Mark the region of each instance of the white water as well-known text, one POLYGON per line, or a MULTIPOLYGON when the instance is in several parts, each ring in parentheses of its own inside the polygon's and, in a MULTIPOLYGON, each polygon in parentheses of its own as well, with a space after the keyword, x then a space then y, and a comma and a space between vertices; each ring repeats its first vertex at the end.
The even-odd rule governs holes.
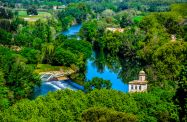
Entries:
POLYGON ((67 87, 59 81, 53 81, 50 83, 60 88, 61 89, 66 89, 67 87))
POLYGON ((46 82, 44 83, 52 86, 52 87, 58 90, 62 89, 56 85, 52 84, 52 82, 46 82))

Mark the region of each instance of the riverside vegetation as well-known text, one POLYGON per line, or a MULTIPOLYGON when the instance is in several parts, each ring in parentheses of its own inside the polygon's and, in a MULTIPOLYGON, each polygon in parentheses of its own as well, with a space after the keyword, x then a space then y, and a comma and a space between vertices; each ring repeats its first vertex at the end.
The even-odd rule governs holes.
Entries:
POLYGON ((22 6, 23 11, 29 8, 28 14, 33 11, 37 12, 43 9, 51 15, 47 17, 38 19, 33 22, 27 21, 20 17, 18 9, 15 0, 2 0, 0 10, 0 121, 99 121, 129 121, 134 122, 139 121, 146 122, 165 122, 173 121, 182 122, 187 120, 187 37, 187 5, 185 1, 171 0, 164 1, 153 0, 149 1, 142 0, 138 1, 130 0, 125 1, 95 0, 66 0, 62 2, 55 0, 48 1, 44 0, 31 1, 21 0, 19 2, 22 6), (40 96, 33 100, 30 99, 36 85, 40 86, 41 82, 38 74, 34 72, 37 68, 37 64, 46 64, 52 66, 61 66, 70 67, 79 72, 70 77, 76 82, 85 86, 85 92, 81 91, 62 90, 49 93, 45 96, 40 96), (97 58, 96 64, 99 68, 101 72, 105 65, 119 73, 119 77, 123 79, 127 82, 133 79, 132 76, 140 70, 145 69, 149 83, 148 92, 144 93, 125 93, 114 90, 112 90, 110 81, 99 78, 95 78, 87 83, 85 77, 86 65, 86 61, 92 54, 93 49, 97 58), (58 33, 77 23, 82 23, 82 27, 79 34, 80 40, 75 37, 69 38, 58 33), (124 28, 124 32, 114 32, 105 30, 110 27, 117 28, 124 28), (53 10, 53 6, 61 6, 67 6, 61 10, 53 10), (175 39, 170 37, 174 35, 175 39))

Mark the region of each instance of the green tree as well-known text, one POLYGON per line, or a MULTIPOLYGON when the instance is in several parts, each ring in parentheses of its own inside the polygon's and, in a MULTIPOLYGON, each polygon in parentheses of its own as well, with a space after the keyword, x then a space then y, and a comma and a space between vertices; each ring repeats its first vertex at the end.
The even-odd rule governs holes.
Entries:
POLYGON ((11 21, 8 19, 0 19, 0 28, 10 32, 11 30, 11 21))
POLYGON ((52 64, 57 65, 61 65, 70 66, 72 64, 77 64, 77 55, 73 54, 71 51, 63 49, 64 48, 58 47, 57 47, 54 54, 54 63, 52 64))
POLYGON ((21 33, 17 34, 14 38, 13 44, 14 44, 18 46, 31 46, 32 44, 31 40, 32 40, 30 35, 26 33, 21 33))
POLYGON ((32 45, 32 47, 38 50, 40 50, 42 48, 42 44, 45 42, 43 40, 37 37, 37 38, 34 39, 32 45))
POLYGON ((95 77, 90 81, 85 82, 84 87, 85 91, 88 92, 92 91, 94 89, 100 89, 104 88, 109 89, 111 88, 112 84, 109 80, 105 80, 101 78, 95 77))
POLYGON ((9 105, 23 98, 28 98, 31 94, 33 92, 34 88, 36 85, 40 85, 40 80, 38 75, 33 73, 33 67, 29 66, 25 64, 26 61, 27 60, 18 54, 16 54, 8 49, 9 48, 1 47, 0 48, 0 64, 1 62, 0 69, 0 87, 1 91, 0 93, 0 97, 2 101, 0 101, 1 106, 6 108, 9 105))
POLYGON ((27 14, 30 15, 38 15, 37 8, 34 6, 31 7, 27 9, 27 14))
POLYGON ((42 21, 43 20, 39 20, 35 22, 33 33, 35 37, 37 37, 43 40, 48 43, 51 41, 51 37, 50 39, 51 35, 50 36, 51 33, 49 25, 46 25, 48 24, 42 21))
POLYGON ((178 82, 178 88, 177 88, 175 97, 174 97, 176 101, 176 105, 177 104, 179 108, 178 107, 180 121, 182 122, 186 120, 187 118, 187 66, 185 65, 182 69, 180 73, 178 79, 179 77, 178 82))
POLYGON ((107 9, 105 10, 100 14, 104 17, 110 17, 115 15, 115 12, 110 9, 107 9))
POLYGON ((11 10, 9 9, 3 8, 5 7, 0 7, 0 19, 5 18, 5 19, 9 19, 13 18, 13 14, 11 10))
POLYGON ((114 90, 100 89, 102 90, 94 90, 86 94, 81 91, 63 90, 59 90, 53 93, 49 93, 47 96, 39 97, 36 99, 31 101, 29 100, 23 100, 19 102, 7 109, 3 111, 3 112, 0 116, 1 121, 8 121, 15 120, 19 121, 23 120, 27 121, 36 120, 43 119, 41 120, 56 121, 97 121, 101 120, 105 121, 107 120, 111 120, 115 121, 115 119, 119 120, 128 121, 159 121, 163 122, 168 121, 178 121, 177 110, 176 112, 177 107, 171 102, 167 101, 168 97, 163 96, 168 94, 171 95, 168 99, 173 99, 170 92, 162 92, 165 90, 160 89, 151 93, 129 94, 121 92, 114 90))
POLYGON ((186 11, 187 5, 186 3, 182 3, 180 4, 172 4, 171 7, 171 11, 176 12, 180 14, 185 17, 187 14, 187 9, 186 11))
POLYGON ((120 51, 120 47, 122 46, 123 36, 121 33, 115 32, 116 33, 111 32, 108 32, 104 33, 103 37, 101 37, 101 40, 97 40, 98 42, 99 44, 100 42, 100 48, 102 48, 107 51, 111 52, 111 55, 115 55, 116 54, 120 51))
POLYGON ((27 63, 30 64, 36 64, 42 59, 39 59, 40 55, 40 51, 30 48, 23 48, 20 53, 20 54, 28 60, 27 63))
POLYGON ((10 101, 8 99, 8 89, 5 84, 5 82, 4 75, 2 71, 0 71, 0 111, 4 109, 9 107, 10 103, 10 101))
POLYGON ((82 40, 79 40, 71 39, 69 40, 65 40, 63 44, 63 48, 70 50, 71 50, 71 52, 75 53, 73 54, 78 54, 82 53, 84 55, 84 59, 86 59, 90 57, 92 53, 92 48, 90 43, 86 41, 82 40))
POLYGON ((21 26, 27 26, 27 22, 20 18, 17 17, 13 19, 11 23, 11 30, 13 31, 17 31, 20 25, 21 26))
POLYGON ((105 108, 90 108, 86 110, 82 113, 83 122, 94 122, 98 121, 97 122, 101 121, 106 122, 110 121, 112 122, 116 121, 127 122, 134 122, 138 121, 137 117, 135 115, 121 112, 119 112, 105 108))
POLYGON ((33 69, 30 67, 23 64, 19 64, 13 63, 15 64, 12 64, 11 68, 12 68, 8 76, 8 78, 6 82, 6 83, 14 94, 15 98, 16 99, 18 100, 22 98, 26 98, 30 96, 33 91, 33 90, 35 86, 35 85, 39 85, 40 83, 39 77, 35 74, 33 74, 33 69))
POLYGON ((55 47, 54 47, 53 43, 44 43, 43 45, 42 43, 41 56, 41 60, 43 63, 47 63, 51 64, 53 60, 54 56, 55 47))
POLYGON ((0 43, 4 45, 11 45, 11 43, 12 35, 8 32, 2 29, 0 29, 0 43))
POLYGON ((64 30, 68 29, 68 28, 72 23, 74 21, 74 17, 70 16, 67 16, 65 17, 61 20, 62 24, 62 29, 64 30))
POLYGON ((181 69, 181 67, 185 61, 186 59, 186 54, 184 53, 187 49, 187 46, 185 42, 170 42, 161 46, 161 47, 157 49, 153 55, 153 59, 155 67, 155 68, 157 71, 157 76, 161 79, 175 80, 181 69))
POLYGON ((87 14, 91 13, 90 12, 89 8, 83 3, 72 3, 68 5, 67 6, 63 11, 62 9, 62 11, 59 15, 60 19, 61 17, 64 24, 65 22, 63 21, 64 17, 66 20, 64 21, 68 22, 70 18, 68 17, 72 17, 75 18, 76 22, 79 23, 80 23, 84 20, 86 20, 87 16, 87 14), (66 18, 67 17, 69 18, 66 18))
POLYGON ((123 15, 120 21, 120 26, 123 28, 129 26, 131 26, 133 23, 132 19, 129 15, 128 17, 128 14, 124 14, 126 15, 123 15))
POLYGON ((95 21, 90 21, 83 23, 83 25, 80 31, 80 36, 86 40, 90 42, 91 42, 96 40, 98 31, 96 30, 98 29, 97 25, 97 21, 93 20, 95 21))

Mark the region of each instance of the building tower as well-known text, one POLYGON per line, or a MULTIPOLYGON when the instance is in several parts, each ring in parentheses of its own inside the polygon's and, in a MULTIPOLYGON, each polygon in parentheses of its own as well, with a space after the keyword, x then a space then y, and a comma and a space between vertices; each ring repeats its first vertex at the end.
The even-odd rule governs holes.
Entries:
POLYGON ((130 81, 128 85, 129 90, 127 91, 132 92, 143 92, 147 91, 147 85, 148 81, 146 81, 146 75, 144 71, 143 70, 139 72, 139 79, 137 80, 130 81))
POLYGON ((144 71, 143 70, 139 72, 139 81, 145 81, 146 77, 146 75, 144 71))

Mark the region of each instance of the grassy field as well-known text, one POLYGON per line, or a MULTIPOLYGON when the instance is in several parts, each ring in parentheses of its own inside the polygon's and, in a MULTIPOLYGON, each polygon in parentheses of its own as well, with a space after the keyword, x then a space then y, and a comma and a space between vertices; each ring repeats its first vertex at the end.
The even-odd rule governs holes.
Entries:
POLYGON ((27 12, 22 10, 23 11, 18 11, 18 16, 22 17, 27 16, 27 12))
POLYGON ((45 19, 52 16, 51 15, 51 14, 47 12, 40 12, 39 10, 38 15, 33 15, 31 16, 27 15, 27 14, 26 10, 21 10, 19 11, 18 12, 18 16, 29 22, 34 22, 39 19, 45 19))
MULTIPOLYGON (((26 10, 21 10, 19 11, 18 12, 18 16, 23 17, 27 17, 28 16, 26 10)), ((39 14, 34 16, 50 16, 51 14, 47 12, 43 12, 39 11, 38 13, 39 14)))
POLYGON ((58 71, 63 70, 64 71, 73 70, 71 68, 63 66, 54 66, 47 64, 38 64, 36 69, 35 72, 36 73, 46 72, 51 71, 58 71))
POLYGON ((140 22, 142 20, 143 16, 135 16, 133 19, 134 22, 140 22))

